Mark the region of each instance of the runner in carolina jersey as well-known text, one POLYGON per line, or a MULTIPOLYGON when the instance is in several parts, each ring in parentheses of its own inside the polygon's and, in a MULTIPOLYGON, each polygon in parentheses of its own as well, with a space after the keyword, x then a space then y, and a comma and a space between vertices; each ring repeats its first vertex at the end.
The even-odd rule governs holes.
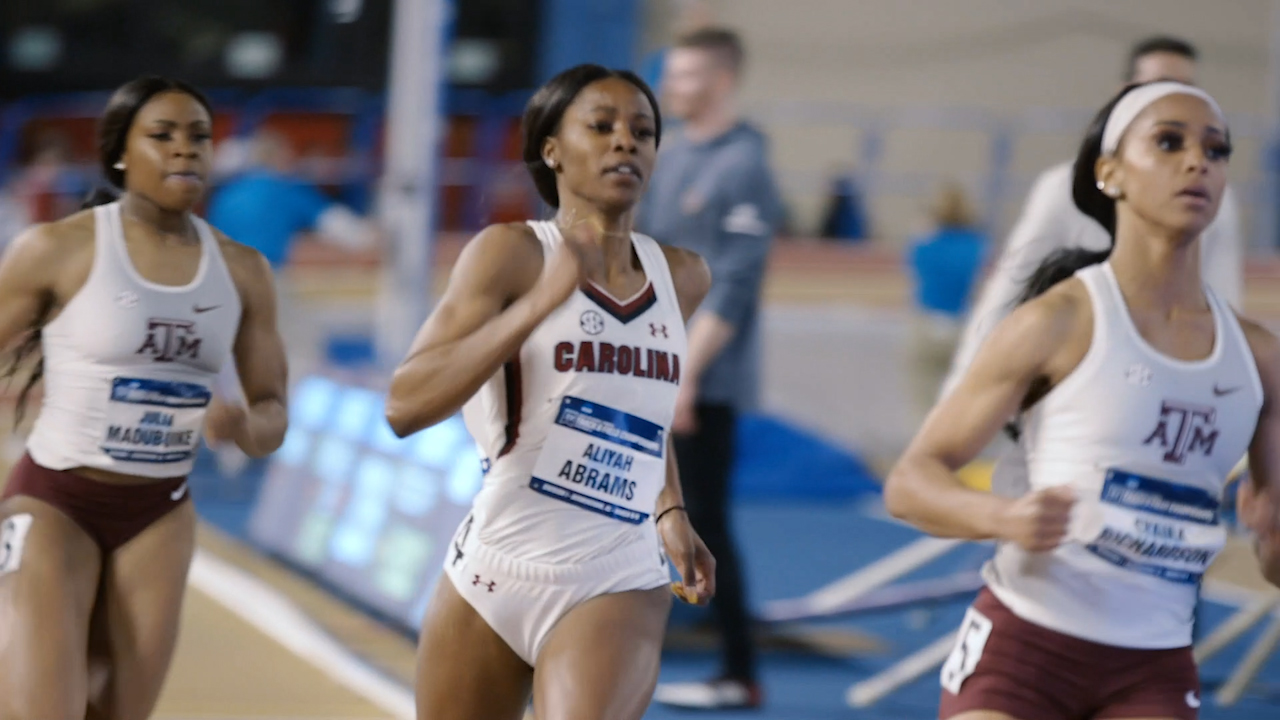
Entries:
POLYGON ((646 85, 631 73, 587 65, 564 71, 535 94, 524 114, 525 161, 544 200, 558 210, 555 221, 490 227, 467 245, 453 271, 450 286, 393 378, 386 412, 393 429, 404 436, 461 410, 486 463, 486 484, 446 550, 445 572, 428 609, 421 635, 417 701, 420 717, 520 718, 531 692, 537 716, 641 719, 653 693, 671 598, 664 548, 682 577, 681 597, 702 604, 714 594, 714 561, 687 521, 669 436, 682 370, 689 361, 683 326, 709 288, 710 276, 700 257, 631 232, 632 214, 652 169, 661 127, 656 101, 646 85))

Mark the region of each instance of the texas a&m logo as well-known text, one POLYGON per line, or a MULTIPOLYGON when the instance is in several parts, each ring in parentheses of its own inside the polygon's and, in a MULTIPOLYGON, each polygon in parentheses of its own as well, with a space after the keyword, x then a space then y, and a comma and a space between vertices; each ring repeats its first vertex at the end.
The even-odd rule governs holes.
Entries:
POLYGON ((146 339, 134 354, 150 356, 154 362, 171 362, 182 359, 198 360, 202 339, 196 335, 196 324, 191 321, 159 318, 149 318, 146 339))
POLYGON ((1214 407, 1166 400, 1162 402, 1160 418, 1155 428, 1143 442, 1144 446, 1156 444, 1165 451, 1163 461, 1183 465, 1188 455, 1199 452, 1206 456, 1210 455, 1213 451, 1219 432, 1214 426, 1216 415, 1214 407))

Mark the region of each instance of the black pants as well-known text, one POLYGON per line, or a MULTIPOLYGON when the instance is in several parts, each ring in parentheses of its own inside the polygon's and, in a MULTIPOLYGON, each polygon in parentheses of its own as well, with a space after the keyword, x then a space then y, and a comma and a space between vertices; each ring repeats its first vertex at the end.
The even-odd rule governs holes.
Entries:
POLYGON ((731 537, 728 509, 730 476, 734 453, 736 411, 728 405, 699 404, 696 409, 699 430, 691 436, 675 436, 674 442, 686 505, 690 521, 716 560, 716 595, 711 605, 712 614, 723 640, 723 670, 726 677, 750 682, 755 680, 755 655, 745 594, 745 586, 735 547, 731 537))

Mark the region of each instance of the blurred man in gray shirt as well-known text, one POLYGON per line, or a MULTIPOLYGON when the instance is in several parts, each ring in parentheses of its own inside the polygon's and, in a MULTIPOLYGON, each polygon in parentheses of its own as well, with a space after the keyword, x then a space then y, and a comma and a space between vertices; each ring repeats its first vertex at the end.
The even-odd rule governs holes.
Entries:
POLYGON ((713 288, 688 326, 689 348, 673 427, 676 453, 690 517, 717 561, 717 593, 711 608, 723 637, 723 675, 709 682, 660 685, 654 695, 659 703, 701 709, 755 707, 761 703, 743 579, 729 527, 728 504, 737 412, 755 407, 758 392, 760 292, 771 242, 783 214, 767 160, 767 142, 760 132, 738 118, 735 100, 743 61, 742 43, 733 31, 706 27, 679 38, 666 55, 663 80, 663 112, 682 122, 665 140, 638 218, 638 228, 662 242, 696 251, 709 263, 713 288))

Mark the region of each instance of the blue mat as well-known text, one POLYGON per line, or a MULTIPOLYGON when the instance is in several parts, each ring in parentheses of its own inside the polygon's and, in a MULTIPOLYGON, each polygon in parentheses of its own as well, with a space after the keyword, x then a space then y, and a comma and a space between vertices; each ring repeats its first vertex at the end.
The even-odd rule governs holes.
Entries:
POLYGON ((744 414, 739 419, 736 437, 737 452, 732 482, 734 499, 741 501, 850 501, 871 493, 879 493, 880 484, 868 466, 854 454, 776 418, 755 414, 744 414))

